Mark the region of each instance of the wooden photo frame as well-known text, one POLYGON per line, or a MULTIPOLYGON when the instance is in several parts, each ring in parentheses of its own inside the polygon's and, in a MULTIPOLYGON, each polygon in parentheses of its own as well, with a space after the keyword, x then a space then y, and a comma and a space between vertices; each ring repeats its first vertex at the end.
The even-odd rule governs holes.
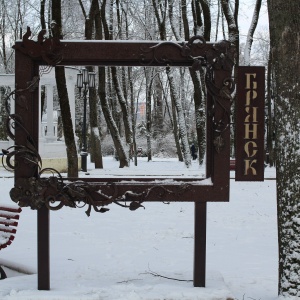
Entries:
POLYGON ((15 171, 15 185, 10 194, 12 199, 21 206, 28 206, 38 211, 38 289, 50 289, 49 260, 49 210, 68 206, 75 207, 78 201, 86 203, 89 207, 88 212, 93 208, 97 211, 104 209, 111 203, 126 201, 132 209, 138 208, 143 201, 171 201, 195 202, 195 241, 194 286, 205 286, 206 203, 210 201, 229 201, 230 139, 230 114, 231 94, 234 88, 234 84, 231 78, 232 74, 234 52, 230 42, 208 43, 200 36, 196 36, 185 42, 143 41, 66 41, 44 37, 45 31, 40 32, 37 41, 29 39, 31 33, 29 27, 22 40, 14 45, 16 62, 15 79, 16 89, 11 96, 15 101, 15 113, 9 116, 8 126, 10 135, 15 141, 15 146, 5 151, 5 162, 15 171), (81 178, 63 178, 59 173, 54 171, 52 176, 43 176, 45 171, 41 169, 41 159, 38 152, 39 132, 39 87, 40 69, 55 66, 136 66, 189 67, 195 71, 203 69, 206 74, 207 101, 206 106, 206 179, 182 179, 178 178, 154 180, 150 178, 81 178), (14 158, 14 164, 10 161, 14 158))

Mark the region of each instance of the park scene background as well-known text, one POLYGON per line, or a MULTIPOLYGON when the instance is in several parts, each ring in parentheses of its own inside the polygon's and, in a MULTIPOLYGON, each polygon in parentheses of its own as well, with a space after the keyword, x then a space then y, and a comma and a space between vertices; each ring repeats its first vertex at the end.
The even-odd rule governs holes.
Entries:
MULTIPOLYGON (((1 102, 0 135, 2 149, 12 146, 13 142, 8 133, 5 120, 7 113, 14 113, 14 101, 5 106, 6 97, 15 89, 13 82, 7 83, 7 77, 13 77, 15 67, 13 46, 30 28, 33 40, 43 28, 52 36, 73 40, 95 39, 108 40, 142 40, 187 41, 192 35, 201 35, 208 41, 229 40, 236 50, 234 66, 266 66, 265 145, 265 183, 246 182, 237 184, 231 171, 230 203, 210 203, 208 212, 207 285, 206 289, 194 289, 191 282, 193 243, 193 203, 176 203, 172 204, 152 203, 134 213, 115 207, 108 214, 87 218, 83 210, 67 208, 51 214, 52 262, 52 290, 48 292, 36 291, 36 227, 35 212, 26 208, 22 211, 15 240, 12 245, 0 252, 0 259, 9 277, 0 283, 3 299, 104 299, 208 299, 274 299, 300 296, 299 227, 299 148, 300 142, 299 121, 299 49, 297 45, 299 28, 297 0, 286 4, 283 0, 242 2, 236 1, 165 0, 142 1, 52 0, 33 1, 19 0, 13 2, 2 0, 0 7, 1 16, 0 81, 1 102), (130 246, 128 252, 121 249, 130 246)), ((175 69, 171 75, 162 68, 149 70, 117 68, 93 68, 88 70, 96 73, 96 90, 89 90, 87 106, 83 104, 82 93, 78 88, 77 73, 83 73, 83 66, 75 69, 75 76, 67 75, 69 98, 60 97, 62 77, 40 85, 40 147, 43 161, 60 166, 63 176, 88 176, 111 171, 126 177, 138 172, 159 173, 166 163, 175 176, 185 175, 187 165, 190 171, 186 176, 204 176, 206 107, 205 71, 195 74, 188 69, 175 69), (83 149, 89 152, 88 170, 81 173, 78 161, 83 149), (193 160, 189 152, 192 143, 197 147, 197 159, 193 160), (185 122, 178 122, 178 104, 182 107, 185 122), (66 160, 66 148, 74 150, 73 161, 66 160), (83 146, 85 133, 87 137, 87 150, 83 146), (84 133, 83 126, 86 122, 88 127, 84 133), (126 116, 124 108, 130 113, 126 116)), ((10 205, 9 192, 13 185, 13 173, 1 168, 1 204, 10 205)), ((232 110, 231 135, 231 158, 235 159, 234 134, 234 114, 232 110)), ((237 96, 234 92, 231 96, 234 104, 237 96)), ((45 69, 40 72, 45 75, 51 71, 45 69)), ((232 78, 238 77, 235 69, 232 78)))

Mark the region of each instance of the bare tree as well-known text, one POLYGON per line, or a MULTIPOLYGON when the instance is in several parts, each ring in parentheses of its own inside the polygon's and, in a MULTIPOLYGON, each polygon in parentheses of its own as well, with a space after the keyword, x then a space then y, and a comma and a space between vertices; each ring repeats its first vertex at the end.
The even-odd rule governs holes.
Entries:
POLYGON ((244 65, 250 65, 250 56, 253 40, 254 33, 258 22, 261 5, 262 0, 256 0, 256 2, 255 6, 251 23, 250 27, 248 31, 247 37, 244 54, 244 65))
MULTIPOLYGON (((107 100, 106 85, 106 71, 105 67, 98 67, 99 83, 98 92, 103 113, 108 127, 113 140, 114 144, 120 163, 120 168, 128 166, 129 162, 124 149, 118 129, 114 120, 107 100)), ((109 40, 111 37, 106 17, 106 0, 103 0, 100 12, 99 18, 101 18, 101 22, 103 26, 104 34, 105 39, 109 40)), ((103 40, 103 35, 102 31, 98 31, 98 38, 103 40)))
POLYGON ((167 70, 168 81, 169 79, 171 98, 173 99, 174 105, 175 105, 178 118, 179 133, 181 139, 183 156, 185 165, 190 168, 191 162, 191 155, 188 142, 186 126, 185 119, 183 111, 182 104, 178 95, 176 91, 175 85, 174 78, 169 67, 167 67, 166 72, 167 70))
MULTIPOLYGON (((228 0, 220 0, 221 2, 222 10, 226 19, 228 28, 228 38, 236 50, 235 53, 235 59, 236 67, 238 64, 239 42, 239 32, 237 20, 238 11, 237 10, 238 6, 236 3, 235 8, 235 10, 233 11, 228 0)), ((238 4, 238 0, 234 0, 237 2, 238 4)))
POLYGON ((275 78, 275 90, 273 91, 276 103, 275 117, 276 127, 276 158, 277 190, 278 224, 279 260, 279 295, 287 296, 300 296, 300 209, 299 201, 300 197, 299 190, 300 179, 299 175, 300 155, 300 129, 299 125, 300 111, 300 106, 299 102, 300 96, 299 74, 300 70, 300 56, 299 39, 300 25, 299 20, 300 10, 300 6, 298 1, 287 2, 283 0, 269 0, 268 4, 270 32, 270 38, 272 53, 272 62, 275 78))
POLYGON ((151 112, 152 112, 151 106, 152 92, 153 76, 154 70, 153 68, 145 68, 146 86, 146 128, 147 148, 147 153, 148 161, 152 161, 152 143, 151 139, 152 137, 152 116, 151 112))
MULTIPOLYGON (((92 161, 95 163, 95 168, 103 168, 103 163, 101 146, 100 131, 98 121, 97 96, 95 89, 89 89, 89 101, 90 111, 89 109, 90 117, 90 127, 91 129, 90 134, 91 156, 92 161)), ((81 0, 79 0, 82 11, 85 18, 85 37, 87 40, 91 40, 93 36, 95 29, 95 21, 97 14, 99 17, 99 5, 97 0, 93 0, 90 7, 89 14, 87 15, 84 8, 83 4, 81 0)), ((93 72, 93 67, 87 65, 88 72, 93 72)))
POLYGON ((125 132, 126 143, 130 145, 131 148, 132 142, 132 134, 131 127, 129 119, 129 113, 128 109, 127 100, 124 96, 124 95, 117 73, 117 68, 115 67, 111 67, 112 78, 117 98, 118 98, 120 106, 121 106, 123 120, 124 124, 125 132))
POLYGON ((0 54, 3 66, 5 73, 8 73, 8 67, 6 49, 6 41, 5 39, 7 27, 6 29, 6 18, 5 14, 6 14, 5 6, 5 1, 3 0, 1 0, 1 9, 0 13, 1 13, 0 25, 1 43, 0 54))
MULTIPOLYGON (((62 117, 63 129, 67 151, 68 167, 68 177, 78 177, 78 159, 76 145, 74 136, 73 127, 70 108, 68 95, 66 83, 65 72, 64 67, 55 67, 55 75, 57 88, 59 97, 59 101, 61 110, 62 117)), ((52 16, 53 20, 52 27, 52 36, 62 39, 62 27, 61 4, 61 0, 52 0, 52 16)))
MULTIPOLYGON (((191 164, 191 157, 189 149, 189 145, 187 135, 186 125, 183 112, 181 100, 176 90, 175 85, 174 78, 171 72, 169 67, 167 67, 166 71, 169 83, 171 98, 173 102, 176 109, 178 120, 179 134, 178 138, 182 139, 181 140, 181 145, 183 156, 184 161, 186 166, 189 167, 191 164)), ((168 10, 167 5, 168 1, 158 1, 152 0, 154 10, 156 18, 158 24, 160 39, 165 40, 166 38, 166 17, 168 10)), ((183 22, 185 34, 189 36, 189 31, 187 19, 183 18, 183 22)), ((185 0, 182 0, 182 10, 186 13, 186 4, 185 0)), ((176 144, 179 145, 179 141, 176 141, 176 144)), ((171 16, 172 14, 172 8, 171 10, 171 16)), ((178 130, 175 127, 174 130, 178 130)), ((177 135, 174 136, 177 137, 177 135)))

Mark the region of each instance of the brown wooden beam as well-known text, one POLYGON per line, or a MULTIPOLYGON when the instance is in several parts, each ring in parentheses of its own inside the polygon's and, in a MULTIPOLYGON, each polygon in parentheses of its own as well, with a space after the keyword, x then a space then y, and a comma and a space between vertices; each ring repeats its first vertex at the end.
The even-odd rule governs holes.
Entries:
POLYGON ((203 203, 197 202, 199 203, 195 203, 195 211, 194 244, 194 287, 205 287, 206 275, 206 230, 207 208, 207 202, 201 202, 203 203))
MULTIPOLYGON (((190 67, 193 63, 192 55, 194 57, 204 56, 207 51, 212 48, 212 43, 203 44, 196 41, 192 44, 185 46, 182 42, 138 41, 112 41, 103 40, 99 41, 61 41, 62 58, 58 65, 84 66, 88 65, 99 66, 165 66, 183 66, 190 67)), ((42 65, 45 65, 46 62, 42 60, 40 56, 32 57, 32 59, 42 65)), ((16 47, 22 47, 23 43, 18 40, 16 47)))

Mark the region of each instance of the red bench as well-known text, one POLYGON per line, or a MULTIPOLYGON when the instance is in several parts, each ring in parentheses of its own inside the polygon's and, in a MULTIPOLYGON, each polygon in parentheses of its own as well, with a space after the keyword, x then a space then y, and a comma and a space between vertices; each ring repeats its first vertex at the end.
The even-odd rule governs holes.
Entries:
MULTIPOLYGON (((19 216, 20 212, 22 211, 20 207, 16 208, 11 207, 7 207, 2 205, 1 207, 0 205, 0 250, 7 247, 7 246, 11 244, 14 239, 16 232, 16 228, 18 224, 19 216)), ((0 265, 0 280, 4 279, 7 277, 5 272, 0 265)))
POLYGON ((16 234, 16 228, 18 224, 19 216, 19 215, 22 210, 19 206, 19 208, 0 206, 0 250, 7 247, 7 246, 11 244, 14 239, 14 235, 16 234))

